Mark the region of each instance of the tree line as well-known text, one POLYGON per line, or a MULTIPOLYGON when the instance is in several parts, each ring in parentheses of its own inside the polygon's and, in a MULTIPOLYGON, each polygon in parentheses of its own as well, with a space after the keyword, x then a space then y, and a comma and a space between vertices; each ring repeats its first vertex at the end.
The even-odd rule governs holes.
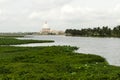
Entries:
POLYGON ((85 28, 80 30, 74 29, 67 29, 65 32, 67 36, 82 36, 93 37, 91 36, 96 37, 120 37, 120 25, 117 26, 112 29, 107 26, 103 26, 101 29, 101 27, 91 28, 85 28))

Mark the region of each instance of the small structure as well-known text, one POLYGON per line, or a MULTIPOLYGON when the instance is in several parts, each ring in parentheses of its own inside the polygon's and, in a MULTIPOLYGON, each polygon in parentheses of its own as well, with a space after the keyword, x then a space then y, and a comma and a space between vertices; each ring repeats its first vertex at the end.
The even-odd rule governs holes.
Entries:
POLYGON ((43 25, 43 27, 41 33, 41 34, 46 35, 48 35, 51 31, 47 23, 47 20, 43 25))
POLYGON ((41 35, 64 35, 64 31, 51 30, 49 26, 48 25, 47 20, 43 25, 42 30, 40 32, 41 35))
POLYGON ((64 31, 63 31, 51 30, 51 34, 56 35, 64 35, 64 31))

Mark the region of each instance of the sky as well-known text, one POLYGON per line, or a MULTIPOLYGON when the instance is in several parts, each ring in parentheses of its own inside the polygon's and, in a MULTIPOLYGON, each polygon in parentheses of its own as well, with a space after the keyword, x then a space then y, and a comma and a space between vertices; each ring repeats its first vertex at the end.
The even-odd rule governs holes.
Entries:
POLYGON ((90 28, 97 27, 108 26, 112 28, 120 24, 120 0, 0 0, 0 32, 39 32, 42 28, 43 25, 45 21, 47 21, 50 28, 56 30, 63 30, 72 28, 73 29, 90 28))

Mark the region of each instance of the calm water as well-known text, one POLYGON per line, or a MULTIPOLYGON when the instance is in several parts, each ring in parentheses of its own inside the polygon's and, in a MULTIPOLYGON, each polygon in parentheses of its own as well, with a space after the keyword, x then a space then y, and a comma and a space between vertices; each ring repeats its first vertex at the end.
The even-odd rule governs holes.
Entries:
POLYGON ((43 40, 53 40, 56 42, 54 43, 45 43, 35 44, 19 45, 22 46, 46 46, 50 45, 48 46, 57 45, 68 45, 80 47, 79 48, 78 52, 80 53, 93 54, 99 55, 105 58, 106 58, 109 63, 109 64, 114 65, 120 66, 120 38, 100 38, 84 37, 74 37, 58 36, 29 36, 29 38, 22 38, 24 39, 28 39, 43 40))

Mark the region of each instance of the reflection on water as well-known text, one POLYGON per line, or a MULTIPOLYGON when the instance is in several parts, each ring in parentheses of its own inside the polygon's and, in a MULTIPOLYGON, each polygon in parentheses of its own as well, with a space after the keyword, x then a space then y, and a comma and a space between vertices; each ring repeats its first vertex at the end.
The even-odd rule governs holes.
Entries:
POLYGON ((75 46, 79 47, 79 48, 78 52, 81 53, 87 53, 94 54, 102 56, 107 59, 107 60, 111 65, 115 65, 120 66, 120 38, 100 38, 84 37, 74 37, 58 36, 32 36, 29 38, 20 38, 23 39, 27 39, 42 40, 53 40, 56 42, 54 43, 42 43, 30 44, 18 45, 21 46, 46 46, 61 45, 68 45, 75 46))

